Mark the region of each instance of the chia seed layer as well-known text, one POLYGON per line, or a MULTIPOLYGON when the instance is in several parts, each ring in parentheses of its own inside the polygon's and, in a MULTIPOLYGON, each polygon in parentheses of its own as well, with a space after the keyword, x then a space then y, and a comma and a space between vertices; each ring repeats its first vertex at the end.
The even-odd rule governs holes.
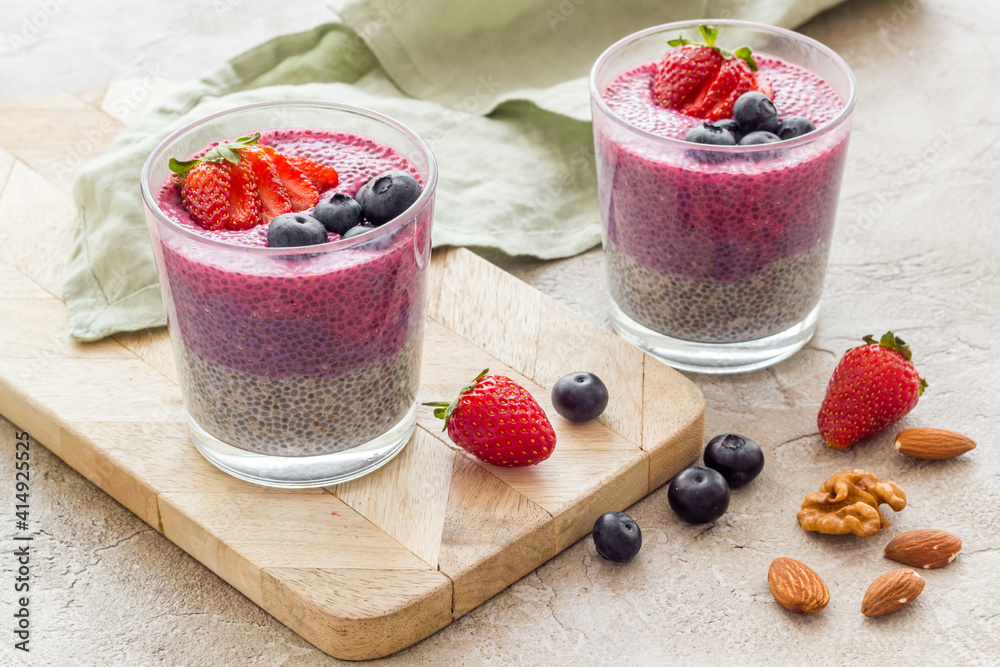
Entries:
MULTIPOLYGON (((801 321, 819 301, 847 146, 846 130, 789 149, 773 143, 767 154, 734 154, 720 160, 703 160, 696 151, 662 145, 654 139, 594 123, 610 291, 621 310, 642 325, 669 336, 702 342, 725 343, 743 342, 779 333, 801 321)), ((678 139, 702 121, 654 104, 650 90, 657 63, 646 63, 623 73, 608 85, 603 97, 613 112, 639 130, 678 139)), ((832 87, 815 74, 775 58, 756 55, 761 70, 771 79, 780 116, 803 115, 820 127, 835 116, 844 105, 832 87)))
POLYGON ((609 274, 616 276, 610 286, 613 299, 626 315, 652 329, 683 339, 714 343, 731 343, 760 338, 786 330, 801 321, 820 301, 828 247, 824 242, 805 254, 779 258, 767 264, 759 271, 741 280, 733 281, 700 280, 653 270, 618 251, 614 245, 609 245, 605 255, 609 274))
MULTIPOLYGON (((429 255, 431 206, 396 230, 359 246, 327 251, 320 245, 314 254, 294 258, 263 255, 252 247, 263 245, 267 224, 243 231, 203 230, 184 211, 176 184, 168 181, 160 191, 160 208, 182 226, 223 244, 202 243, 167 232, 158 245, 167 281, 164 292, 179 374, 189 414, 206 432, 231 445, 254 452, 288 456, 310 456, 346 450, 376 438, 398 423, 412 406, 417 395, 423 320, 424 272, 429 255)), ((261 140, 288 154, 305 154, 333 165, 342 177, 337 191, 352 195, 371 177, 388 169, 403 168, 417 175, 415 167, 392 149, 364 138, 340 133, 283 131, 267 133, 261 140)))

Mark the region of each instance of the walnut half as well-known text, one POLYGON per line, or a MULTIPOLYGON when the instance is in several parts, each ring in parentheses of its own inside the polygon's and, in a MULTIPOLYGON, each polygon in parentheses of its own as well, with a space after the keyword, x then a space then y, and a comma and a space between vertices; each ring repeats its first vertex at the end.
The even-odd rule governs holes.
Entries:
POLYGON ((819 492, 809 494, 803 502, 797 518, 803 530, 828 534, 854 534, 861 537, 873 536, 879 529, 888 527, 890 523, 878 508, 880 503, 886 503, 896 512, 906 507, 906 494, 894 483, 889 481, 883 482, 873 474, 860 470, 839 472, 824 482, 819 492))

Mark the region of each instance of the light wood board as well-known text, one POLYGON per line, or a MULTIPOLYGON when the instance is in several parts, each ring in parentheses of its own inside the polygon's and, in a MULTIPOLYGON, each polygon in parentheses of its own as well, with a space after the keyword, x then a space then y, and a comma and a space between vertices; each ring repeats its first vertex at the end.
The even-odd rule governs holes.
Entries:
POLYGON ((75 217, 67 152, 89 133, 99 138, 89 151, 96 155, 124 125, 100 109, 107 92, 94 91, 33 100, 0 98, 0 323, 0 412, 158 531, 321 650, 343 659, 368 659, 396 652, 444 627, 587 535, 600 513, 625 509, 671 478, 698 456, 704 437, 704 398, 685 377, 472 253, 461 249, 435 251, 431 266, 420 401, 449 397, 483 368, 509 376, 529 389, 551 416, 558 444, 550 460, 530 468, 502 469, 480 462, 452 444, 428 408, 419 413, 417 434, 394 460, 369 476, 338 486, 293 491, 264 488, 229 477, 202 459, 189 439, 166 330, 123 334, 95 344, 76 343, 67 334, 66 306, 59 296, 75 217), (548 390, 559 376, 579 369, 594 372, 608 384, 612 398, 606 413, 594 422, 573 425, 552 410, 548 390))

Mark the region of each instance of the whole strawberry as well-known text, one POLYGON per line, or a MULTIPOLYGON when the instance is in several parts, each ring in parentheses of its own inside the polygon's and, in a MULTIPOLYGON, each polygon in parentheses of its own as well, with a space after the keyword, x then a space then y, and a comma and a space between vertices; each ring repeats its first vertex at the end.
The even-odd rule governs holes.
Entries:
POLYGON ((424 403, 435 408, 434 415, 444 420, 449 435, 454 443, 484 461, 498 466, 519 467, 534 465, 548 458, 552 453, 556 443, 555 433, 545 413, 529 392, 508 377, 488 374, 487 368, 469 384, 462 388, 457 398, 451 403, 442 402, 424 403))
POLYGON ((863 337, 866 344, 849 350, 835 368, 818 416, 819 432, 830 447, 840 450, 850 447, 859 441, 877 434, 909 413, 916 405, 927 384, 918 374, 911 361, 911 353, 909 345, 889 331, 877 343, 871 335, 863 337))

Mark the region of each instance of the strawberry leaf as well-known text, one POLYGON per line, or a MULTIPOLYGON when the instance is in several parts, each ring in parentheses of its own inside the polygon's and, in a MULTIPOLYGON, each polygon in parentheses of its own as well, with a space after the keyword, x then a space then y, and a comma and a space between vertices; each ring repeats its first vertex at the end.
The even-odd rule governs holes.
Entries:
POLYGON ((702 45, 697 42, 692 41, 688 40, 681 36, 681 37, 674 39, 668 41, 668 45, 673 47, 685 45, 702 45))
POLYGON ((733 52, 733 55, 747 63, 751 71, 757 71, 758 67, 752 55, 752 51, 749 46, 744 46, 737 49, 733 52))
POLYGON ((171 171, 179 175, 181 179, 185 178, 187 174, 194 166, 198 164, 201 160, 196 159, 184 161, 179 161, 171 157, 168 164, 171 171))
POLYGON ((920 380, 919 391, 918 395, 921 396, 929 385, 925 379, 921 377, 920 380))
POLYGON ((240 159, 240 156, 238 152, 229 146, 225 145, 221 145, 216 149, 221 158, 234 164, 238 163, 240 159))
POLYGON ((489 369, 485 369, 472 381, 461 389, 457 397, 451 403, 445 402, 426 402, 422 404, 426 406, 435 407, 433 413, 435 417, 444 420, 444 424, 442 431, 446 430, 448 425, 449 420, 452 414, 457 407, 459 400, 467 393, 474 388, 478 381, 486 375, 489 369))
POLYGON ((865 343, 872 344, 876 343, 885 348, 899 352, 909 362, 912 357, 912 352, 910 347, 904 340, 893 334, 894 333, 890 331, 882 335, 882 336, 877 342, 872 335, 866 335, 863 339, 865 343))
POLYGON ((703 25, 698 27, 699 32, 704 40, 707 46, 713 46, 718 36, 718 30, 712 26, 708 25, 703 25))

